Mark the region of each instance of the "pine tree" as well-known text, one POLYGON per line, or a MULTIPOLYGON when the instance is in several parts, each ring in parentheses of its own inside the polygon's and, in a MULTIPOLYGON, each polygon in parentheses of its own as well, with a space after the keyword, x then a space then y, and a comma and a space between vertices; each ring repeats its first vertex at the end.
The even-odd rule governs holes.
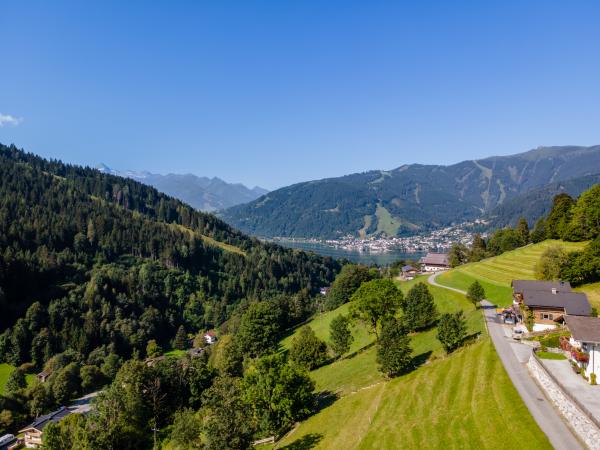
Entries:
POLYGON ((404 319, 407 326, 410 331, 417 331, 431 326, 437 320, 437 311, 433 297, 426 284, 421 282, 415 285, 408 293, 403 303, 404 319))
POLYGON ((183 325, 182 326, 181 324, 176 333, 173 345, 174 348, 180 350, 184 350, 188 347, 188 343, 187 334, 183 325))
POLYGON ((410 338, 406 329, 396 318, 389 318, 383 321, 380 338, 377 345, 377 362, 379 365, 379 370, 388 377, 392 377, 400 374, 406 370, 411 364, 412 360, 412 350, 410 344, 410 338))
POLYGON ((516 230, 519 236, 521 243, 522 246, 527 245, 530 241, 530 233, 528 224, 525 218, 522 216, 519 220, 516 230))
POLYGON ((338 315, 331 321, 330 328, 330 346, 337 357, 339 357, 347 352, 350 348, 353 338, 350 328, 350 321, 348 317, 343 315, 338 315))
POLYGON ((289 354, 289 359, 296 365, 305 369, 310 370, 322 364, 327 358, 327 345, 317 337, 312 329, 308 326, 304 326, 300 330, 298 335, 293 339, 289 354))
POLYGON ((438 330, 437 337, 446 351, 448 353, 452 352, 462 344, 466 334, 466 323, 462 310, 454 314, 446 314, 442 315, 438 324, 438 330))

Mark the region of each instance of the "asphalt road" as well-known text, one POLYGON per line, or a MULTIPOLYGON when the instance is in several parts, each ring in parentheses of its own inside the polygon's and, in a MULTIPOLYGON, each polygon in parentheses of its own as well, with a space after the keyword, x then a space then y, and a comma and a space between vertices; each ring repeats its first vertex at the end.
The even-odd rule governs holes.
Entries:
MULTIPOLYGON (((563 421, 559 413, 531 377, 524 363, 520 362, 511 346, 511 339, 506 336, 502 325, 496 315, 494 305, 485 299, 481 302, 489 333, 498 354, 510 378, 530 412, 555 449, 562 450, 571 450, 584 448, 567 425, 563 421)), ((435 273, 429 277, 428 282, 432 285, 464 294, 465 291, 441 285, 436 282, 436 278, 439 273, 435 273)), ((520 343, 519 347, 525 347, 531 352, 530 348, 520 343)))

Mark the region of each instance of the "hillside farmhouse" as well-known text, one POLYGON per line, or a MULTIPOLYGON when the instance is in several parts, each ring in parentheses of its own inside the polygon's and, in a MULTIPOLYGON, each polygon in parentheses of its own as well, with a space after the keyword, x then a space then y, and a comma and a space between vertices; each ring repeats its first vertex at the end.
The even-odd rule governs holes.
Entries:
POLYGON ((58 410, 35 419, 31 424, 19 431, 19 433, 24 433, 24 445, 28 448, 42 448, 43 432, 46 425, 50 423, 55 423, 72 413, 67 407, 63 407, 58 410))
POLYGON ((578 316, 589 316, 591 312, 591 307, 585 294, 573 292, 569 283, 560 281, 512 280, 513 292, 513 307, 517 320, 522 323, 526 323, 529 312, 533 315, 533 331, 541 331, 556 328, 558 324, 563 324, 565 315, 578 316))
POLYGON ((421 270, 425 272, 433 272, 450 269, 448 254, 444 253, 433 253, 429 252, 426 256, 422 257, 420 261, 421 265, 421 270))
POLYGON ((572 360, 583 370, 586 377, 591 384, 593 373, 595 378, 600 372, 600 318, 596 317, 587 317, 566 315, 564 318, 566 326, 571 333, 568 349, 562 348, 570 351, 572 360))

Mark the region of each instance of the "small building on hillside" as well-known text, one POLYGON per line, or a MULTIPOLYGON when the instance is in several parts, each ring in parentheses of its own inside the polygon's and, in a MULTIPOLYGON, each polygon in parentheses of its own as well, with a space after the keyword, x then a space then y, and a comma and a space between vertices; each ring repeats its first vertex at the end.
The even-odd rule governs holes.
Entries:
POLYGON ((327 295, 330 290, 330 287, 321 287, 320 290, 320 294, 324 296, 327 295))
POLYGON ((421 270, 425 272, 433 272, 450 269, 448 253, 433 253, 429 252, 426 256, 422 257, 420 261, 421 265, 421 270))
POLYGON ((46 382, 50 374, 49 372, 44 370, 45 371, 42 371, 36 375, 36 378, 42 383, 46 382))
POLYGON ((513 307, 518 321, 522 323, 528 323, 527 317, 530 312, 533 317, 533 331, 541 331, 555 328, 564 321, 565 315, 578 316, 589 316, 591 312, 591 307, 585 294, 573 292, 569 283, 563 282, 528 280, 513 280, 512 284, 513 290, 513 307))
POLYGON ((216 333, 212 330, 210 330, 205 333, 204 338, 207 344, 212 344, 216 343, 217 339, 216 333))
MULTIPOLYGON (((600 318, 596 317, 590 317, 566 315, 564 318, 567 329, 572 333, 568 343, 568 348, 563 348, 571 353, 571 359, 583 370, 585 375, 589 382, 592 382, 592 373, 596 378, 600 372, 600 318)), ((600 382, 600 378, 596 382, 600 382)))
POLYGON ((19 431, 19 433, 24 433, 23 439, 25 447, 30 448, 42 448, 43 432, 45 426, 50 423, 57 423, 72 412, 66 407, 62 407, 58 410, 40 417, 34 420, 31 424, 19 431))
POLYGON ((402 275, 404 279, 408 280, 412 280, 419 272, 419 270, 411 265, 406 265, 401 268, 402 275))

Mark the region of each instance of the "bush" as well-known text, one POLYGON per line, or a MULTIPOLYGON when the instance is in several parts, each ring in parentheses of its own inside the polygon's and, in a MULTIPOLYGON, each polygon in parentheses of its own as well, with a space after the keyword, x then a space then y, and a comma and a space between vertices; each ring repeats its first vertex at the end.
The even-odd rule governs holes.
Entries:
POLYGON ((597 378, 595 373, 591 373, 590 376, 590 383, 593 385, 597 385, 597 378))
POLYGON ((556 334, 555 334, 543 337, 540 341, 541 345, 546 346, 544 347, 559 348, 560 346, 560 335, 556 334))

